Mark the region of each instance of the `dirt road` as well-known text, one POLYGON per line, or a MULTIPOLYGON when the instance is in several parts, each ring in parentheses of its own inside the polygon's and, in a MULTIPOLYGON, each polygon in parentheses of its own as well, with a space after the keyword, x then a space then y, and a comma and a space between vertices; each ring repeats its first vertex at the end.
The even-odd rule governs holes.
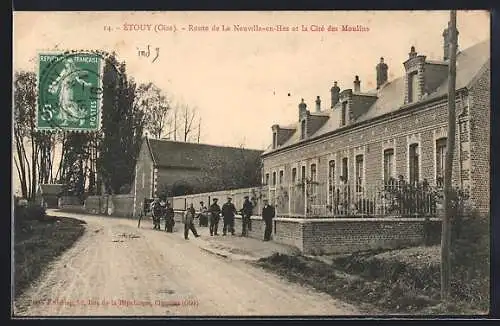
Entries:
POLYGON ((80 240, 52 265, 45 275, 16 302, 15 316, 56 316, 99 315, 105 316, 132 315, 150 316, 193 315, 222 315, 227 316, 250 315, 347 315, 360 313, 354 307, 335 300, 329 296, 284 280, 272 274, 240 261, 232 261, 211 254, 200 249, 196 243, 197 239, 184 240, 181 233, 182 224, 176 225, 176 232, 172 234, 152 230, 151 222, 144 220, 139 229, 134 220, 55 212, 48 212, 52 215, 65 215, 82 219, 87 222, 87 230, 80 240))

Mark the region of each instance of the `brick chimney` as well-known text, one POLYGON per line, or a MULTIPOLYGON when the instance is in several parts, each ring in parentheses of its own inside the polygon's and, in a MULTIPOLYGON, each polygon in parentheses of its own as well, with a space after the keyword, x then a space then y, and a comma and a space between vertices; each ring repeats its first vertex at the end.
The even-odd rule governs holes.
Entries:
POLYGON ((298 106, 299 110, 299 120, 301 120, 307 113, 307 107, 306 103, 305 103, 303 98, 302 97, 301 101, 298 106))
POLYGON ((409 57, 410 59, 416 57, 417 55, 417 53, 414 46, 411 46, 410 53, 409 52, 409 57))
POLYGON ((316 112, 320 112, 321 110, 321 101, 320 96, 317 96, 315 103, 316 103, 316 112))
POLYGON ((360 91, 360 83, 359 76, 356 75, 355 77, 354 84, 354 91, 355 93, 359 93, 360 91))
MULTIPOLYGON (((445 28, 442 35, 443 37, 443 60, 446 61, 449 59, 450 38, 449 30, 450 24, 450 22, 449 21, 448 24, 447 28, 445 28)), ((457 29, 457 32, 457 52, 458 50, 458 37, 459 33, 457 29)))
POLYGON ((377 88, 378 89, 384 84, 387 82, 388 78, 388 68, 387 64, 384 63, 384 58, 382 57, 381 56, 379 64, 377 64, 376 68, 377 88))
POLYGON ((340 88, 337 85, 337 81, 334 81, 334 85, 331 89, 331 108, 332 108, 338 103, 339 99, 340 88))

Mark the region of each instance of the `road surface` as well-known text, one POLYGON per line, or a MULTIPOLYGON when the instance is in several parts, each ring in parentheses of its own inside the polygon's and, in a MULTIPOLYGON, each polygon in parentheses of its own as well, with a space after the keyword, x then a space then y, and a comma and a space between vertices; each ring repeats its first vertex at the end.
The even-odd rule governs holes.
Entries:
POLYGON ((199 239, 184 240, 181 231, 183 225, 178 223, 174 234, 152 230, 151 221, 141 221, 141 228, 137 228, 137 221, 124 219, 56 212, 48 212, 52 215, 77 217, 87 222, 85 234, 51 266, 43 276, 16 301, 15 316, 80 316, 84 315, 101 316, 180 316, 303 315, 348 315, 360 313, 354 307, 333 299, 329 296, 287 281, 273 274, 244 262, 225 259, 202 250, 196 243, 199 239))

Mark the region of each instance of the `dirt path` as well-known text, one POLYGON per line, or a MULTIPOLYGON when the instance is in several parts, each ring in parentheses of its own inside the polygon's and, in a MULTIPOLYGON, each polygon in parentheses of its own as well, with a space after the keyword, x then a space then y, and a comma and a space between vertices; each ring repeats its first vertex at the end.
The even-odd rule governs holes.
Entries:
POLYGON ((176 233, 169 234, 152 230, 150 221, 142 222, 139 230, 136 221, 68 213, 49 212, 55 214, 80 218, 87 222, 87 230, 80 240, 57 261, 50 268, 37 284, 33 285, 16 303, 16 316, 79 315, 213 315, 347 315, 360 313, 354 307, 335 300, 329 296, 284 280, 272 274, 242 262, 226 260, 201 250, 196 244, 197 239, 183 240, 181 232, 182 225, 176 225, 176 233))

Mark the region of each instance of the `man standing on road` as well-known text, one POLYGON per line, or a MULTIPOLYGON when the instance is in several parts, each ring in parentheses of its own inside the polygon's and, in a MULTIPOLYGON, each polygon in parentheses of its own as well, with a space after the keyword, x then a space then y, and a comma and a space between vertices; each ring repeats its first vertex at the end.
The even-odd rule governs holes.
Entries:
POLYGON ((226 235, 228 230, 230 231, 233 236, 235 232, 234 227, 234 218, 236 213, 236 209, 234 205, 231 201, 232 201, 232 197, 228 197, 226 202, 223 206, 221 210, 222 210, 223 222, 223 236, 225 236, 226 235))
POLYGON ((165 231, 171 233, 173 232, 173 228, 175 224, 174 215, 174 211, 169 202, 167 201, 166 205, 165 220, 165 231))
POLYGON ((220 206, 217 204, 218 200, 217 198, 213 198, 213 204, 211 205, 209 209, 210 217, 210 224, 209 228, 211 236, 216 235, 218 235, 218 226, 221 210, 220 206))
POLYGON ((242 236, 248 236, 248 231, 250 230, 250 226, 251 216, 253 212, 253 204, 249 201, 249 196, 244 196, 245 200, 241 211, 242 215, 242 236))
POLYGON ((163 211, 159 198, 155 198, 151 205, 152 216, 153 220, 153 229, 158 230, 160 230, 160 219, 163 212, 163 211))
POLYGON ((264 199, 264 206, 262 210, 262 218, 265 222, 265 226, 264 241, 268 241, 271 239, 272 227, 272 223, 273 219, 275 216, 275 210, 273 206, 269 204, 267 199, 264 199))
POLYGON ((194 220, 196 213, 192 203, 191 203, 189 208, 186 211, 184 215, 184 237, 187 241, 188 240, 189 230, 191 230, 195 237, 199 237, 199 236, 194 225, 194 220))

